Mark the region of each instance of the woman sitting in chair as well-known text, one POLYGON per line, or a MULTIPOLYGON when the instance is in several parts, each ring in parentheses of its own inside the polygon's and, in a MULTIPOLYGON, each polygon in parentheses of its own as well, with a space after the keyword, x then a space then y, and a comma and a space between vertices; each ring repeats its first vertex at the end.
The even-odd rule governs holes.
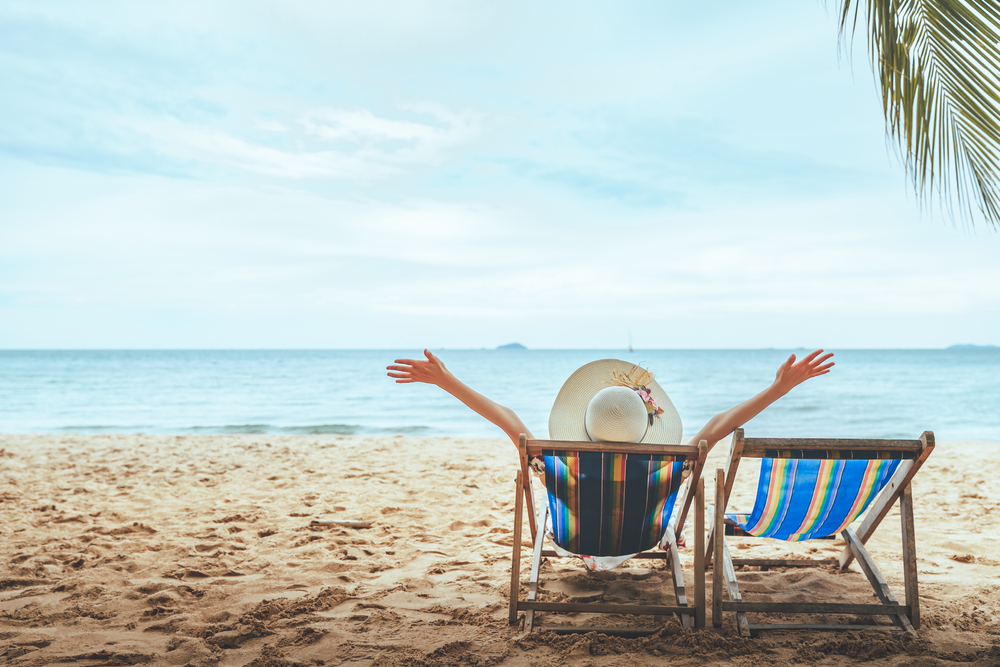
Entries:
MULTIPOLYGON (((586 364, 573 373, 560 390, 549 416, 549 437, 554 440, 681 444, 681 419, 669 398, 647 370, 626 361, 606 359, 586 364)), ((793 353, 778 369, 774 382, 759 394, 714 417, 694 436, 692 443, 706 441, 709 449, 799 384, 810 378, 828 373, 834 363, 829 360, 834 354, 816 350, 799 361, 793 353)), ((522 433, 529 439, 535 438, 514 411, 502 406, 473 390, 456 378, 434 354, 424 349, 425 359, 399 359, 387 367, 388 375, 400 383, 422 382, 439 386, 504 431, 516 446, 522 433)), ((635 554, 607 558, 580 555, 588 569, 611 569, 635 554)), ((535 472, 544 475, 544 461, 535 458, 530 463, 535 472)))

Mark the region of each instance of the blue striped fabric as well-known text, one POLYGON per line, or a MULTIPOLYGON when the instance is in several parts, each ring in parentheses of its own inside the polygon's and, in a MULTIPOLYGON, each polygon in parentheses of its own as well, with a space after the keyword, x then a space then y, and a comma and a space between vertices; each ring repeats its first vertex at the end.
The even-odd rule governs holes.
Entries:
POLYGON ((819 460, 797 459, 762 459, 755 504, 750 516, 736 522, 746 534, 789 541, 797 541, 833 535, 840 532, 860 516, 893 475, 901 461, 888 459, 856 460, 828 459, 819 460))
POLYGON ((566 550, 580 555, 599 556, 618 556, 632 554, 654 548, 658 544, 669 521, 681 483, 684 461, 667 456, 544 450, 543 454, 545 466, 545 479, 555 544, 566 550))

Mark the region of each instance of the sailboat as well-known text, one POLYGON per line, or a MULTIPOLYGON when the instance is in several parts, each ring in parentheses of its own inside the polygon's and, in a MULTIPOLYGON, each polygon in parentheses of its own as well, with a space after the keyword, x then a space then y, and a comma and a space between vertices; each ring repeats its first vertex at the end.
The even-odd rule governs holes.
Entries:
POLYGON ((628 346, 627 351, 631 353, 631 352, 635 352, 632 345, 632 341, 631 328, 629 328, 628 331, 628 346))

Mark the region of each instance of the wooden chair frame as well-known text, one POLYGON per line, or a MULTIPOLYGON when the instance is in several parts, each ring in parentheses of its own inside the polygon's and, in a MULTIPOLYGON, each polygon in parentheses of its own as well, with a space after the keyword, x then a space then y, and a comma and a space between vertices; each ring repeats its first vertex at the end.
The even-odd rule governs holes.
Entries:
POLYGON ((717 468, 715 484, 715 511, 708 540, 706 563, 713 564, 713 626, 721 627, 723 611, 734 611, 738 632, 745 637, 764 630, 837 630, 898 629, 914 634, 920 626, 920 615, 912 502, 911 481, 935 447, 933 432, 924 432, 918 440, 745 438, 743 429, 737 429, 734 434, 726 471, 717 468), (727 533, 725 513, 741 458, 848 458, 859 459, 890 458, 903 459, 890 480, 871 504, 857 530, 849 526, 841 534, 848 545, 838 559, 735 559, 731 557, 725 537, 727 533), (767 567, 806 567, 820 565, 836 565, 844 572, 855 558, 869 582, 881 604, 742 602, 735 572, 735 565, 750 565, 767 567), (905 598, 905 604, 900 605, 865 547, 866 543, 897 500, 900 504, 905 598), (889 615, 894 626, 882 626, 839 624, 748 624, 746 612, 770 612, 824 614, 848 614, 864 616, 889 615), (724 584, 730 601, 724 601, 722 589, 724 584))
MULTIPOLYGON (((704 485, 701 475, 707 455, 707 444, 704 440, 697 445, 665 445, 640 443, 584 442, 537 440, 528 440, 522 433, 519 444, 520 469, 516 478, 514 536, 511 565, 509 620, 511 625, 517 624, 519 611, 525 611, 525 632, 530 633, 534 627, 535 611, 663 615, 678 614, 684 627, 704 627, 706 619, 704 556, 704 485), (542 455, 543 450, 663 455, 683 458, 693 463, 682 507, 667 529, 670 548, 665 551, 648 551, 637 554, 635 558, 661 559, 671 568, 677 606, 550 602, 537 601, 540 564, 543 557, 559 557, 555 551, 544 549, 546 523, 549 509, 548 502, 543 502, 540 517, 535 508, 529 460, 542 455), (680 533, 692 502, 694 506, 694 569, 694 604, 688 604, 682 568, 674 535, 680 533), (522 521, 525 505, 533 544, 533 554, 527 599, 520 600, 520 560, 522 548, 522 521)), ((540 626, 540 630, 561 633, 598 632, 623 636, 640 636, 653 633, 657 629, 556 625, 540 626)))

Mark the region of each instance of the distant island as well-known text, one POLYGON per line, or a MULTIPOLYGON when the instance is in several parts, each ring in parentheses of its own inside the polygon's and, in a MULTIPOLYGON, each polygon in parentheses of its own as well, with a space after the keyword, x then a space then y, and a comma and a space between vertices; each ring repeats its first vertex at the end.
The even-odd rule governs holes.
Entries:
POLYGON ((526 350, 527 348, 519 343, 514 342, 509 344, 499 346, 495 349, 500 350, 526 350))
POLYGON ((986 345, 964 344, 954 344, 945 349, 953 350, 958 349, 1000 349, 1000 347, 993 345, 986 345))

